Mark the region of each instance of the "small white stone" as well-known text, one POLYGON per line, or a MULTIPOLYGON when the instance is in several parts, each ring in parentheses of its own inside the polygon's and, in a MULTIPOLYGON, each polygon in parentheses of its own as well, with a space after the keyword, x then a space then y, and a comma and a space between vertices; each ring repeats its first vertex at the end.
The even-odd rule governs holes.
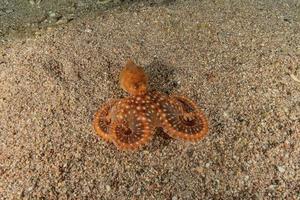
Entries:
POLYGON ((86 29, 85 30, 86 33, 91 33, 93 30, 89 28, 88 28, 86 29))
POLYGON ((269 187, 268 188, 272 190, 275 189, 275 185, 269 185, 269 187))
POLYGON ((223 115, 225 118, 229 118, 229 113, 225 111, 224 113, 223 111, 223 115))
POLYGON ((107 191, 109 192, 111 189, 112 188, 108 185, 105 186, 107 191))
POLYGON ((32 5, 36 4, 35 3, 35 1, 33 0, 29 0, 29 3, 32 5))
POLYGON ((285 168, 282 166, 278 166, 277 168, 280 173, 284 173, 285 172, 285 168))
POLYGON ((55 12, 51 12, 50 10, 49 15, 49 17, 53 18, 56 17, 56 13, 55 12))

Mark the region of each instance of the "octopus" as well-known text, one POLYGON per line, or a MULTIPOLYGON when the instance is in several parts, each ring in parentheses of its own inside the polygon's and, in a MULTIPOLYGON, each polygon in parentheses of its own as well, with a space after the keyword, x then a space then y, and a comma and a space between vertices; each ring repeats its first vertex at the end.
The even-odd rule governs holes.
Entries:
POLYGON ((104 140, 108 142, 113 143, 121 150, 135 150, 143 146, 149 142, 154 134, 157 127, 162 127, 163 131, 173 138, 183 140, 189 142, 196 142, 202 139, 208 132, 208 121, 202 110, 197 106, 195 102, 184 96, 178 95, 169 95, 156 91, 148 91, 148 78, 142 67, 137 66, 132 60, 129 60, 121 72, 119 78, 119 82, 122 89, 129 93, 129 96, 121 99, 113 99, 103 104, 95 114, 93 121, 93 126, 97 134, 104 140))

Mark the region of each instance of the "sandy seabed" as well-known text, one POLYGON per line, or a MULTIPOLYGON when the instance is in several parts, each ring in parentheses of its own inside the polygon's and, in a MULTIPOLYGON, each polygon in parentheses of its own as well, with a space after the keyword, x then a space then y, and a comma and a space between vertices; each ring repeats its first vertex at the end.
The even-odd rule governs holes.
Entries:
POLYGON ((177 1, 160 6, 134 6, 127 8, 120 7, 72 21, 65 26, 50 29, 40 36, 9 42, 0 48, 0 199, 178 199, 300 199, 300 82, 296 82, 300 75, 300 6, 293 1, 282 3, 251 1, 225 1, 177 1), (105 143, 96 136, 91 124, 93 115, 100 105, 109 99, 127 95, 118 87, 118 73, 129 57, 147 70, 150 76, 151 88, 168 93, 181 93, 195 100, 208 116, 210 125, 209 135, 195 145, 169 138, 160 129, 148 145, 136 152, 124 152, 117 150, 114 145, 105 143))

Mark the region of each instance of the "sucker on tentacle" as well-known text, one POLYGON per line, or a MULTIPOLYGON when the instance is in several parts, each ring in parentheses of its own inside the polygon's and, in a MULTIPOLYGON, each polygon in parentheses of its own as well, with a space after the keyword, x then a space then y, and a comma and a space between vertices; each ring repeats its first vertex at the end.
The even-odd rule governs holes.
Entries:
POLYGON ((113 142, 119 149, 128 150, 134 150, 144 145, 150 141, 154 133, 156 127, 162 127, 167 134, 174 138, 194 142, 203 138, 208 133, 208 121, 204 114, 193 101, 183 96, 177 95, 167 95, 156 91, 148 92, 148 78, 141 67, 134 64, 130 59, 120 74, 120 87, 132 96, 117 100, 112 100, 104 104, 96 113, 93 122, 94 129, 102 139, 109 142, 113 142))

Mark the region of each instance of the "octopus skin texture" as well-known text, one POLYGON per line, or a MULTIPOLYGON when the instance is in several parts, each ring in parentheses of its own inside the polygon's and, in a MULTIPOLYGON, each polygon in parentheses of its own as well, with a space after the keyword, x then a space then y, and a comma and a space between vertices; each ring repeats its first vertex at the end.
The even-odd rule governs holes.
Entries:
POLYGON ((203 112, 197 106, 194 102, 186 97, 178 95, 169 95, 156 91, 148 91, 147 81, 148 79, 142 68, 136 65, 130 60, 123 69, 120 74, 120 86, 131 95, 121 99, 113 99, 103 104, 94 116, 93 125, 96 132, 103 140, 114 143, 120 150, 134 150, 148 143, 151 139, 157 127, 162 127, 167 134, 174 138, 192 142, 200 141, 208 132, 208 121, 203 112))

